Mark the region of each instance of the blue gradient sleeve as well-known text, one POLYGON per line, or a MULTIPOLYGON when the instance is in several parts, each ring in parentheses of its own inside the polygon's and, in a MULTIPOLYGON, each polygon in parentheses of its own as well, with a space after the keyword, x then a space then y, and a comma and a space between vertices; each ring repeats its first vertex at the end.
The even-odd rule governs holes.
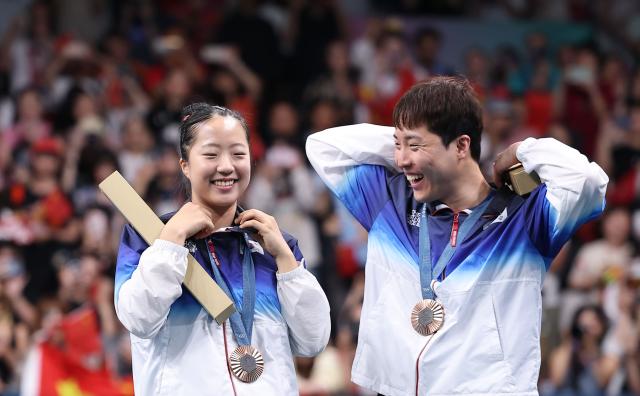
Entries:
POLYGON ((137 267, 142 253, 149 246, 135 230, 128 224, 125 226, 121 236, 116 265, 115 277, 114 302, 117 306, 119 291, 123 284, 130 279, 134 271, 137 267))
MULTIPOLYGON (((299 247, 297 239, 291 235, 285 232, 282 232, 283 236, 287 244, 291 250, 297 262, 303 262, 304 258, 303 254, 299 247)), ((305 268, 306 268, 306 263, 304 264, 305 268)))
POLYGON ((582 225, 598 216, 600 212, 589 213, 572 216, 560 224, 559 220, 559 211, 550 202, 547 198, 547 185, 541 184, 537 189, 533 191, 523 205, 523 212, 525 217, 525 221, 529 234, 531 240, 541 254, 551 259, 555 257, 563 246, 577 230, 582 225))
POLYGON ((357 165, 347 171, 340 185, 338 185, 335 191, 336 195, 355 218, 369 231, 375 219, 383 207, 391 198, 387 185, 388 172, 383 166, 373 165, 357 165))

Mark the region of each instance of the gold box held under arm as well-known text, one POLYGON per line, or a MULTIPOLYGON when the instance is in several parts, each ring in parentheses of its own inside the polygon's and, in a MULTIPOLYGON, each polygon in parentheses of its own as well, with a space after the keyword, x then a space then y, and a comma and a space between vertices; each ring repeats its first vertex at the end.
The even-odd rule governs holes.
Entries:
POLYGON ((517 194, 521 196, 529 193, 535 189, 541 182, 540 178, 535 172, 527 173, 521 163, 519 163, 512 166, 507 170, 505 180, 506 184, 517 194))

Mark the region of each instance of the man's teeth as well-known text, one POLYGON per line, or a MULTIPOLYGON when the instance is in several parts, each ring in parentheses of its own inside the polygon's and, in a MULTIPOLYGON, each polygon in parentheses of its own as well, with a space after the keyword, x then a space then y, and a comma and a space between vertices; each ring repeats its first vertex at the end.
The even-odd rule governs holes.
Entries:
POLYGON ((411 183, 413 183, 418 181, 422 179, 423 179, 424 176, 422 175, 406 175, 407 180, 411 183))
POLYGON ((217 186, 221 186, 225 187, 233 185, 233 183, 236 181, 234 180, 215 180, 214 183, 217 186))

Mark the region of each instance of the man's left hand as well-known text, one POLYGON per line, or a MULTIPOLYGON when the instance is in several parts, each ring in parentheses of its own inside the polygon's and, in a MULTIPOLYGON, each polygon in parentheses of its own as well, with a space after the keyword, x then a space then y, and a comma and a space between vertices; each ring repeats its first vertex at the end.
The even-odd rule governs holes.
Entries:
POLYGON ((512 144, 505 150, 498 154, 493 164, 493 174, 494 182, 498 188, 503 185, 503 181, 502 176, 504 172, 512 166, 520 162, 516 155, 517 149, 522 142, 517 142, 512 144))

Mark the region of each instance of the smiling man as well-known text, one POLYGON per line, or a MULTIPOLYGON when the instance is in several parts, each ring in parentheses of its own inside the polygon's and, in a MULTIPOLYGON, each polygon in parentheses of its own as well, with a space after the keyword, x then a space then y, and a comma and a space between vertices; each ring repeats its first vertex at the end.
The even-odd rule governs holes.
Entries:
POLYGON ((514 144, 497 156, 493 174, 500 187, 502 173, 520 161, 527 172, 537 172, 542 182, 528 197, 519 197, 506 188, 494 189, 486 182, 479 168, 482 109, 468 81, 461 78, 437 77, 413 86, 398 102, 394 111, 394 128, 365 124, 333 128, 310 136, 305 147, 311 163, 327 185, 369 232, 364 301, 357 350, 352 371, 353 382, 385 395, 536 395, 540 358, 541 285, 550 262, 578 227, 603 212, 607 177, 600 167, 572 148, 552 139, 528 139, 514 144))

